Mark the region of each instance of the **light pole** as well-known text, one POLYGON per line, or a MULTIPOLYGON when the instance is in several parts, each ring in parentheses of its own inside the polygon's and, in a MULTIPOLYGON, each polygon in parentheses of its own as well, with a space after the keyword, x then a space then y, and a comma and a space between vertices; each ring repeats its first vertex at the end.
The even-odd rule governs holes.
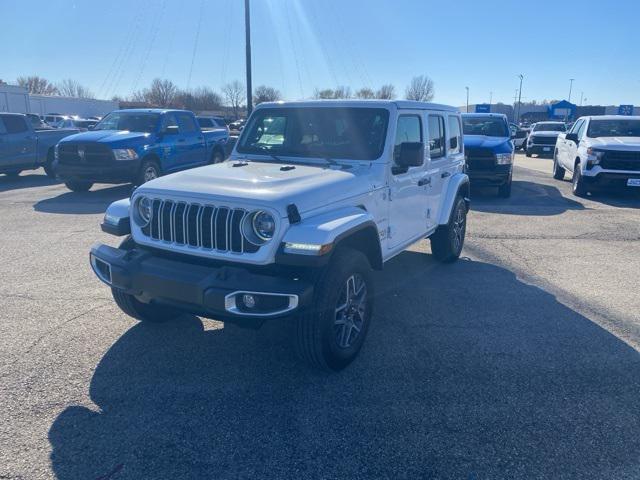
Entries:
POLYGON ((466 113, 469 113, 469 86, 465 87, 466 91, 466 113))
POLYGON ((584 92, 581 92, 580 105, 581 106, 583 106, 584 92))
POLYGON ((519 122, 520 118, 519 119, 521 104, 521 102, 522 86, 524 75, 522 74, 517 75, 520 79, 520 83, 518 97, 517 109, 516 118, 516 124, 517 124, 521 123, 519 122))
POLYGON ((493 104, 492 103, 492 99, 493 93, 491 90, 490 95, 489 105, 493 104))
POLYGON ((573 83, 575 79, 571 78, 570 81, 570 87, 568 100, 569 104, 571 102, 572 88, 573 83))
POLYGON ((252 82, 251 59, 251 49, 250 26, 250 0, 245 0, 245 26, 246 52, 246 82, 247 104, 247 117, 251 114, 252 108, 252 82))

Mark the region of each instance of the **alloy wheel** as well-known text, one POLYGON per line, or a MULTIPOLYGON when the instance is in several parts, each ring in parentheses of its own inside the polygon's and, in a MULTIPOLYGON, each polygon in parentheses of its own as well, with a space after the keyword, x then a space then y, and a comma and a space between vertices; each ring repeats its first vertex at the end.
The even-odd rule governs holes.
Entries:
POLYGON ((356 273, 350 276, 347 280, 340 294, 335 311, 334 330, 336 340, 339 347, 345 349, 351 347, 360 335, 364 327, 367 301, 367 289, 366 284, 362 276, 356 273))

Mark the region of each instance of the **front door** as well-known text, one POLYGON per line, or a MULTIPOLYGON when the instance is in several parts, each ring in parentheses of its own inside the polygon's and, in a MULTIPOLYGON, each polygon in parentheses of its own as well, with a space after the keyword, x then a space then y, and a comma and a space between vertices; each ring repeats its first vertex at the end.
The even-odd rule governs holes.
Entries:
POLYGON ((388 249, 400 248, 418 239, 425 234, 428 209, 427 192, 429 179, 426 170, 426 161, 420 166, 405 168, 399 167, 396 162, 399 156, 401 144, 405 142, 413 143, 417 142, 424 143, 424 134, 422 114, 420 112, 408 113, 399 116, 397 121, 394 150, 394 161, 391 168, 390 182, 389 227, 387 245, 388 249))

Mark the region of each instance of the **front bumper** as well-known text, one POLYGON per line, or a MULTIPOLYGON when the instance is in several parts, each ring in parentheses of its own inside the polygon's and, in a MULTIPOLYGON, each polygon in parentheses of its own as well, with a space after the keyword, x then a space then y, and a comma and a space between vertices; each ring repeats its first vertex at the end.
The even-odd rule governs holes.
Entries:
POLYGON ((135 180, 140 168, 140 160, 130 160, 104 165, 92 165, 62 164, 58 162, 54 162, 54 170, 57 176, 64 180, 73 179, 77 179, 101 183, 124 183, 131 182, 135 180))
POLYGON ((528 153, 532 154, 536 154, 540 156, 553 156, 555 149, 555 145, 542 145, 534 144, 532 145, 527 145, 526 149, 528 153))
POLYGON ((219 320, 243 323, 247 326, 260 326, 265 319, 289 316, 310 305, 313 293, 313 282, 294 275, 277 276, 254 273, 244 268, 235 266, 207 266, 159 256, 150 251, 136 248, 129 250, 120 249, 97 243, 91 250, 90 259, 93 270, 100 279, 112 287, 133 295, 140 301, 168 305, 196 315, 219 320), (252 309, 242 303, 245 294, 251 294, 257 302, 252 309))
POLYGON ((510 180, 512 175, 512 167, 511 163, 506 165, 495 165, 491 170, 478 170, 474 171, 471 167, 467 172, 472 186, 478 185, 487 186, 499 186, 507 184, 510 180))
POLYGON ((630 172, 626 173, 618 172, 600 172, 594 175, 590 175, 588 170, 587 172, 583 172, 582 178, 586 184, 593 187, 625 189, 627 188, 640 191, 640 187, 628 187, 627 183, 629 179, 640 179, 640 172, 630 172))

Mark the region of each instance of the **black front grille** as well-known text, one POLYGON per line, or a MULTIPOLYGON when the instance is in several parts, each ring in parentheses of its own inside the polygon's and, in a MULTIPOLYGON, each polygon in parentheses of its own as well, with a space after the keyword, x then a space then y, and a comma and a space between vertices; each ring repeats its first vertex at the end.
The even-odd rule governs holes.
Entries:
POLYGON ((88 144, 64 142, 59 144, 58 149, 58 159, 61 164, 78 165, 105 165, 111 163, 113 159, 113 155, 112 151, 108 146, 97 143, 88 143, 88 144))
POLYGON ((466 160, 469 170, 473 171, 482 170, 492 170, 495 166, 495 155, 491 149, 485 148, 469 147, 471 148, 465 148, 465 154, 466 160))
POLYGON ((607 151, 603 156, 600 162, 600 166, 604 169, 634 171, 640 171, 640 151, 607 151))
POLYGON ((188 246, 208 250, 215 250, 223 252, 246 253, 255 253, 260 248, 246 239, 242 229, 242 221, 248 213, 243 209, 194 204, 155 199, 153 203, 152 218, 148 225, 142 229, 142 233, 153 239, 162 241, 181 246, 188 246))
POLYGON ((532 143, 536 145, 556 145, 557 139, 557 137, 549 137, 535 136, 536 135, 532 136, 532 143))

